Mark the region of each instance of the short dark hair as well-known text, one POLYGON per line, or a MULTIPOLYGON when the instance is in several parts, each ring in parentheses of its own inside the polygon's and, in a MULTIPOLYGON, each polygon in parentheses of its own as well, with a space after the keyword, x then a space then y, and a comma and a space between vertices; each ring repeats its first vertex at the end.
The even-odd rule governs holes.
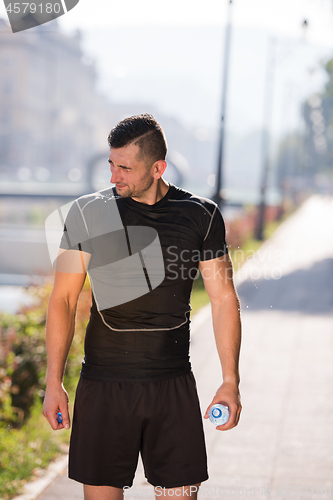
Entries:
POLYGON ((108 137, 108 142, 109 146, 116 149, 130 145, 131 143, 138 145, 140 151, 139 154, 139 159, 142 160, 148 159, 154 162, 160 160, 165 160, 167 152, 167 145, 164 133, 162 128, 152 115, 146 113, 129 117, 119 122, 111 131, 108 137))

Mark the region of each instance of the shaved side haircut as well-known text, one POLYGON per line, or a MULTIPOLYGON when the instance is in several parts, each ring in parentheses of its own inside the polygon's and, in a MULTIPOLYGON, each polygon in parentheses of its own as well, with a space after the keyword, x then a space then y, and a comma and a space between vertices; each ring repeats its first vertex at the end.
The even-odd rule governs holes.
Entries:
POLYGON ((137 145, 139 148, 138 160, 148 163, 153 163, 159 160, 165 160, 167 152, 167 145, 164 133, 162 128, 152 115, 146 113, 129 117, 119 122, 111 131, 108 137, 108 143, 110 147, 115 149, 124 147, 133 144, 137 145))

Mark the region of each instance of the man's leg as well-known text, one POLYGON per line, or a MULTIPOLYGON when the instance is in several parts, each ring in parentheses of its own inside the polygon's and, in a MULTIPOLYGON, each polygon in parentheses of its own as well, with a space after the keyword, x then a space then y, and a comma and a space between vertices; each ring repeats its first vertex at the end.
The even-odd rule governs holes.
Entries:
POLYGON ((199 492, 199 487, 201 483, 195 485, 173 488, 161 488, 159 487, 155 488, 155 494, 156 500, 162 499, 163 500, 173 498, 173 500, 177 499, 185 499, 185 498, 193 500, 197 500, 198 490, 199 492))
POLYGON ((84 500, 123 500, 123 489, 107 486, 101 486, 83 485, 84 489, 84 500))
POLYGON ((97 381, 80 378, 76 396, 71 439, 69 467, 69 478, 84 484, 84 500, 123 500, 123 487, 131 485, 134 477, 138 459, 141 439, 141 425, 140 416, 144 402, 139 384, 97 381), (139 415, 133 411, 140 406, 139 415))
POLYGON ((175 500, 177 496, 181 498, 196 498, 198 484, 208 479, 206 454, 202 418, 193 375, 191 373, 153 384, 147 384, 147 396, 146 400, 149 405, 149 420, 144 429, 141 453, 146 477, 149 483, 155 486, 157 500, 159 496, 163 500, 169 499, 174 493, 175 500), (177 485, 191 485, 186 488, 177 485))

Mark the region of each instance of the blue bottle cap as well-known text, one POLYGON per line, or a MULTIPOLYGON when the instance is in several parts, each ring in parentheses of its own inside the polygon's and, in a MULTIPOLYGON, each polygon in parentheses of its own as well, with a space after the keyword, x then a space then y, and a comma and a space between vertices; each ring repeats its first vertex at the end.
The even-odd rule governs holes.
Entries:
POLYGON ((221 404, 215 404, 210 408, 209 413, 209 420, 216 425, 221 425, 225 424, 228 420, 229 418, 229 414, 228 407, 221 404))
POLYGON ((212 413, 213 417, 217 418, 221 417, 222 413, 221 409, 219 408, 214 408, 212 411, 212 413))

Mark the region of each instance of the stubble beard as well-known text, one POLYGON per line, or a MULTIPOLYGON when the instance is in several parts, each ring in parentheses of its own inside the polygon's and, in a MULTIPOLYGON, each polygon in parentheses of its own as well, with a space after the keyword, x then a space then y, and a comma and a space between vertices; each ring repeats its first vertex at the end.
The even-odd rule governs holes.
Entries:
POLYGON ((132 189, 128 186, 127 185, 127 189, 123 189, 119 191, 118 190, 116 185, 116 190, 118 195, 125 198, 129 197, 133 198, 137 198, 139 199, 145 196, 147 192, 151 187, 154 181, 154 178, 150 176, 150 175, 147 171, 147 173, 140 183, 142 185, 137 189, 132 189))

